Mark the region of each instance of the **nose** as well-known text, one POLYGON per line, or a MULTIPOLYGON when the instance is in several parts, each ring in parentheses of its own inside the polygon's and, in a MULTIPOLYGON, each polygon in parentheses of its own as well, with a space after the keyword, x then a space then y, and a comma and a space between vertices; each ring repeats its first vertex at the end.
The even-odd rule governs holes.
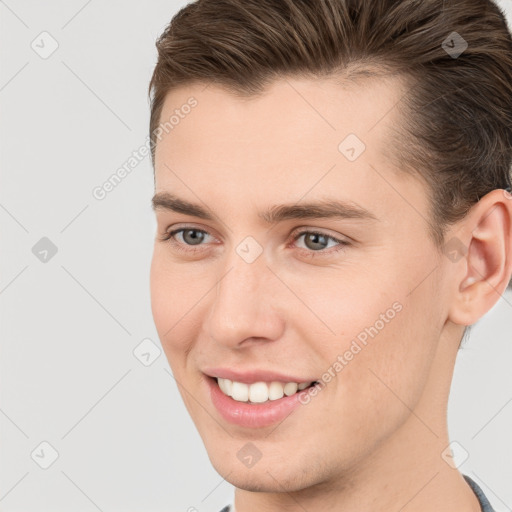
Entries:
POLYGON ((283 292, 279 293, 279 286, 283 286, 266 264, 263 253, 256 261, 249 263, 234 253, 234 257, 229 260, 226 270, 218 280, 215 291, 211 295, 209 313, 203 326, 208 336, 214 339, 216 343, 233 348, 239 348, 266 340, 271 341, 281 338, 284 327, 284 320, 279 299, 283 292))

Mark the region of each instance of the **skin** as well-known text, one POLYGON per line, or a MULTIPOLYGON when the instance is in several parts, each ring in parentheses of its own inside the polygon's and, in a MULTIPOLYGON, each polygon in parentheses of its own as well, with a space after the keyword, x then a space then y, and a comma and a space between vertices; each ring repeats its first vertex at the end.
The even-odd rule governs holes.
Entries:
POLYGON ((459 472, 440 456, 449 443, 446 415, 449 389, 463 327, 477 321, 497 302, 512 272, 512 201, 499 189, 480 199, 463 221, 450 227, 446 240, 456 236, 469 250, 454 262, 437 249, 427 234, 428 202, 423 181, 394 168, 384 155, 390 128, 401 120, 395 105, 405 90, 396 77, 341 87, 332 80, 286 79, 273 82, 262 96, 243 100, 214 85, 185 85, 168 93, 161 119, 166 119, 192 95, 199 101, 194 110, 157 143, 155 165, 155 193, 169 192, 210 209, 216 220, 210 221, 156 207, 157 229, 151 271, 152 310, 157 331, 186 406, 200 434, 215 470, 235 486, 236 511, 344 511, 417 512, 480 511, 478 500, 459 472), (397 301, 403 308, 307 405, 302 405, 277 426, 259 429, 242 428, 225 422, 211 403, 201 372, 206 366, 267 369, 320 378, 363 329, 372 325, 397 301), (303 203, 329 197, 347 201, 370 210, 377 220, 345 219, 291 219, 268 226, 256 214, 281 203, 303 203), (337 148, 348 133, 357 134, 367 149, 352 163, 337 148), (246 263, 235 250, 245 236, 252 236, 264 250, 253 263, 246 263), (195 245, 181 233, 174 236, 175 244, 162 240, 166 232, 182 227, 207 231, 203 243, 195 245), (263 455, 251 469, 240 462, 236 453, 250 440, 263 455), (343 248, 331 239, 320 239, 323 250, 306 236, 294 237, 303 228, 314 229, 351 243, 343 248))

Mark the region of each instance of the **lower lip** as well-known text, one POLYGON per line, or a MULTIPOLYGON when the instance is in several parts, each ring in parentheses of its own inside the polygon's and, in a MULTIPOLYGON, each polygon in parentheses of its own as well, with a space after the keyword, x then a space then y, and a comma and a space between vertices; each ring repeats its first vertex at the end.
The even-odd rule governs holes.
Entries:
POLYGON ((284 420, 295 409, 302 404, 299 399, 299 393, 307 391, 307 389, 283 398, 258 404, 253 404, 237 401, 223 393, 220 389, 215 379, 211 377, 206 377, 207 384, 210 389, 210 394, 212 402, 220 414, 227 422, 244 427, 253 428, 259 428, 269 426, 284 420))

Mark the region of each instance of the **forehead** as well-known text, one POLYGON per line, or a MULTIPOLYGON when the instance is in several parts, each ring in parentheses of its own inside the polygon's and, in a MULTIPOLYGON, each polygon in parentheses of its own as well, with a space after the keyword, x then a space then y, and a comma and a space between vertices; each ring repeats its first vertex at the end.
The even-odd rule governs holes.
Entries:
MULTIPOLYGON (((367 203, 378 196, 397 199, 397 191, 384 183, 387 178, 404 182, 404 186, 410 186, 410 177, 396 170, 385 156, 390 150, 390 132, 400 121, 400 112, 397 106, 406 92, 406 85, 397 77, 388 76, 356 81, 352 84, 331 79, 312 79, 282 78, 269 85, 260 96, 240 97, 214 85, 196 84, 175 89, 167 94, 160 120, 161 125, 174 116, 172 127, 163 132, 155 153, 155 177, 156 191, 179 191, 191 201, 195 192, 217 197, 222 203, 227 198, 240 206, 255 198, 266 197, 269 202, 287 200, 298 201, 306 195, 323 194, 336 190, 348 200, 367 203), (194 108, 184 108, 192 99, 195 104, 194 108), (222 193, 210 189, 213 185, 222 189, 222 193)), ((414 192, 421 196, 424 191, 420 188, 414 192)), ((418 197, 419 204, 424 198, 418 197)))
POLYGON ((400 77, 386 75, 351 81, 342 78, 314 79, 282 78, 267 86, 262 93, 252 96, 235 95, 216 85, 198 83, 177 88, 167 94, 163 107, 160 122, 164 123, 184 109, 190 112, 175 119, 169 134, 176 140, 188 127, 192 127, 198 136, 214 137, 217 143, 226 142, 236 132, 239 142, 250 136, 253 148, 260 142, 265 143, 277 134, 279 138, 274 142, 282 144, 299 142, 309 142, 303 149, 327 138, 335 141, 345 134, 354 133, 367 140, 370 146, 378 141, 399 119, 397 105, 406 91, 406 82, 400 77), (193 109, 185 108, 191 97, 198 103, 193 109))

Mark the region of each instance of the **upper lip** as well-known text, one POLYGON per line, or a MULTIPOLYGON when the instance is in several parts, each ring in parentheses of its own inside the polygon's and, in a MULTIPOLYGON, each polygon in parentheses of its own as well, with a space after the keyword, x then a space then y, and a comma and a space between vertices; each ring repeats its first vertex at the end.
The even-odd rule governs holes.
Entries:
POLYGON ((278 381, 286 383, 291 382, 300 383, 313 382, 317 379, 311 379, 289 375, 286 375, 279 372, 255 369, 242 371, 229 368, 209 368, 202 371, 207 375, 211 377, 217 377, 243 383, 250 384, 257 382, 267 382, 278 381))

